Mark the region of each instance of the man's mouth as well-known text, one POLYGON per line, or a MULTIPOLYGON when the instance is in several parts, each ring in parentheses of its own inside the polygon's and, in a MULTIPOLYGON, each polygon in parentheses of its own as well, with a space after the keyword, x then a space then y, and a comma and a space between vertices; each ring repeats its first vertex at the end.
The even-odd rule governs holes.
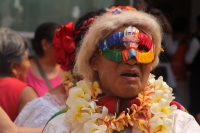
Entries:
POLYGON ((139 76, 135 73, 124 73, 122 74, 121 75, 121 76, 132 77, 137 77, 139 76))

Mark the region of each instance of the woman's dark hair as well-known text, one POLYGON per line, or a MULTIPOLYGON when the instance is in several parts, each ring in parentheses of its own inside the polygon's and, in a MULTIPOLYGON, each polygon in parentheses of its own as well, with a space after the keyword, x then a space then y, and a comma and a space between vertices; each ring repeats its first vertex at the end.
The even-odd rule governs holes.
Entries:
POLYGON ((80 44, 80 42, 82 38, 85 34, 89 28, 90 26, 94 21, 95 17, 96 17, 106 12, 106 10, 104 9, 100 9, 98 10, 89 12, 84 15, 78 19, 76 23, 75 24, 74 36, 75 40, 76 47, 78 48, 80 44))
POLYGON ((32 47, 35 52, 36 52, 37 56, 42 57, 44 55, 44 51, 42 47, 41 41, 44 39, 45 39, 49 42, 51 43, 53 39, 54 33, 56 29, 60 28, 60 24, 59 24, 52 22, 45 22, 47 23, 42 23, 42 24, 38 26, 35 32, 35 35, 31 42, 32 43, 32 47))
POLYGON ((179 17, 176 17, 174 21, 172 23, 173 32, 176 33, 182 33, 187 31, 188 29, 187 30, 188 24, 188 20, 185 18, 181 16, 177 16, 179 17))
MULTIPOLYGON (((143 0, 140 2, 145 2, 147 5, 146 9, 144 9, 145 12, 150 13, 151 13, 152 4, 152 0, 143 0)), ((136 5, 136 3, 138 1, 134 1, 136 5)), ((136 6, 136 8, 137 8, 137 7, 136 6)))
POLYGON ((199 14, 196 19, 196 22, 199 23, 200 23, 200 14, 199 14))
POLYGON ((151 13, 152 4, 152 0, 144 0, 147 4, 148 5, 146 11, 147 13, 151 13))

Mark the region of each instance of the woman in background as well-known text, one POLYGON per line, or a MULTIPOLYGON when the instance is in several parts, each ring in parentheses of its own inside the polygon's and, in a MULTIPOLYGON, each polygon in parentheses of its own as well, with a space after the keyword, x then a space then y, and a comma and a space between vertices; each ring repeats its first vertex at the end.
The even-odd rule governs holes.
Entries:
POLYGON ((32 47, 36 54, 35 57, 31 58, 30 57, 30 61, 31 65, 27 75, 26 82, 33 86, 39 96, 42 96, 51 89, 61 84, 61 78, 60 74, 61 70, 59 65, 56 62, 53 55, 52 43, 54 32, 60 28, 60 25, 56 23, 50 22, 46 22, 48 23, 43 23, 37 27, 34 38, 32 40, 32 47))
POLYGON ((23 38, 16 32, 10 29, 6 28, 1 28, 0 31, 0 105, 5 111, 13 122, 26 103, 38 97, 37 93, 35 92, 33 88, 26 83, 24 81, 26 77, 30 63, 28 59, 27 44, 23 38))

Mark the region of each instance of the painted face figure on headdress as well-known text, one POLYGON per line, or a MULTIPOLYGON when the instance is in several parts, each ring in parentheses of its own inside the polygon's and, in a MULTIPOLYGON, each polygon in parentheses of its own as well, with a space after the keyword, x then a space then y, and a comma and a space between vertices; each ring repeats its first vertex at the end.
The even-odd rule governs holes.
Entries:
POLYGON ((140 31, 136 27, 132 26, 128 26, 124 31, 120 32, 116 32, 105 39, 99 42, 98 47, 100 49, 100 53, 106 58, 112 61, 119 62, 123 62, 128 60, 133 57, 136 58, 137 62, 140 63, 149 63, 153 61, 154 59, 155 45, 148 35, 140 31))

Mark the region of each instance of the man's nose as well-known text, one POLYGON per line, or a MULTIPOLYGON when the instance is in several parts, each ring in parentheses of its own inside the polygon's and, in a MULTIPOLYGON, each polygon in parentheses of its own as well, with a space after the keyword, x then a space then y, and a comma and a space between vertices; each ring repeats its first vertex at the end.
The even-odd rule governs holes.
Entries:
POLYGON ((138 63, 136 58, 137 57, 133 56, 132 57, 125 61, 123 62, 128 64, 130 65, 133 65, 137 63, 138 63))

